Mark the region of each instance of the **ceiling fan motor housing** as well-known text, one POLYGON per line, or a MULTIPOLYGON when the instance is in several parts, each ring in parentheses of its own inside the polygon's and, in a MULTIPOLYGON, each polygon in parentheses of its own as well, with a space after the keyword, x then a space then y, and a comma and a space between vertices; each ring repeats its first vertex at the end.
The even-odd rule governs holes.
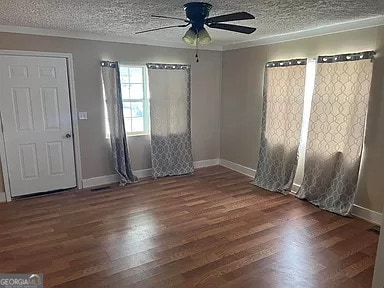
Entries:
POLYGON ((187 3, 183 6, 186 13, 186 17, 190 20, 192 25, 192 29, 197 33, 203 29, 204 27, 205 22, 205 18, 207 18, 212 7, 212 5, 208 3, 200 2, 189 2, 191 3, 187 3))

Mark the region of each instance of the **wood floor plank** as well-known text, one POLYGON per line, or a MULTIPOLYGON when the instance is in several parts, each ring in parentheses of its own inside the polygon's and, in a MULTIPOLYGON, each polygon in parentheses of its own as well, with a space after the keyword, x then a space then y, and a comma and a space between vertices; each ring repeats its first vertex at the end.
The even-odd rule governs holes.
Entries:
POLYGON ((372 279, 378 236, 368 230, 375 226, 360 219, 345 218, 319 209, 305 201, 260 189, 252 185, 250 178, 219 166, 196 169, 195 174, 188 176, 147 179, 125 187, 113 186, 105 190, 73 190, 42 196, 16 200, 5 204, 0 204, 0 272, 19 273, 44 273, 45 287, 240 287, 370 287, 372 279))

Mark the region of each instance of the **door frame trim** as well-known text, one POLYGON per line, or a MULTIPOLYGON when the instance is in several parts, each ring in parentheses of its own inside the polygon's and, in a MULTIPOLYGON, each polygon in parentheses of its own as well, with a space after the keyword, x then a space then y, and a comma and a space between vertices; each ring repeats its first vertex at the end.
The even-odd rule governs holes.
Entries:
MULTIPOLYGON (((0 56, 26 56, 39 57, 62 58, 66 59, 67 65, 70 104, 73 135, 74 151, 77 189, 83 189, 82 178, 82 171, 80 151, 79 130, 76 101, 75 83, 74 72, 73 58, 71 53, 42 52, 36 51, 10 50, 0 50, 0 56)), ((3 129, 0 129, 0 157, 3 175, 6 198, 6 202, 10 202, 12 200, 10 186, 8 169, 5 146, 3 129)), ((2 120, 0 114, 0 123, 2 126, 2 120)))

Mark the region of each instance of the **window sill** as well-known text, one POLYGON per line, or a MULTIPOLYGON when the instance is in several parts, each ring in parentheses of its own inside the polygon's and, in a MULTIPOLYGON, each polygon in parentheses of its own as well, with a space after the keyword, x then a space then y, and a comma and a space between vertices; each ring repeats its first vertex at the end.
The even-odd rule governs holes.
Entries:
POLYGON ((144 136, 148 136, 151 134, 147 132, 142 132, 144 133, 132 134, 127 134, 127 137, 131 137, 144 136))
MULTIPOLYGON (((150 133, 148 132, 142 132, 144 133, 133 134, 129 134, 125 135, 128 137, 126 138, 133 137, 148 136, 150 136, 150 133)), ((107 139, 109 140, 110 139, 110 135, 107 135, 106 138, 107 139)))

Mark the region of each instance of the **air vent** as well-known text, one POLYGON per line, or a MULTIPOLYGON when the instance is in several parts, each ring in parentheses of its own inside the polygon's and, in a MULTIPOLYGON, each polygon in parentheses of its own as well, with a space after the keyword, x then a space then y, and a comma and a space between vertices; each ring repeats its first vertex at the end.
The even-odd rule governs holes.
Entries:
POLYGON ((101 191, 110 190, 111 188, 111 186, 100 186, 102 187, 98 187, 90 189, 92 191, 101 191))
POLYGON ((376 225, 371 228, 366 231, 368 231, 377 235, 380 235, 380 226, 376 225))

